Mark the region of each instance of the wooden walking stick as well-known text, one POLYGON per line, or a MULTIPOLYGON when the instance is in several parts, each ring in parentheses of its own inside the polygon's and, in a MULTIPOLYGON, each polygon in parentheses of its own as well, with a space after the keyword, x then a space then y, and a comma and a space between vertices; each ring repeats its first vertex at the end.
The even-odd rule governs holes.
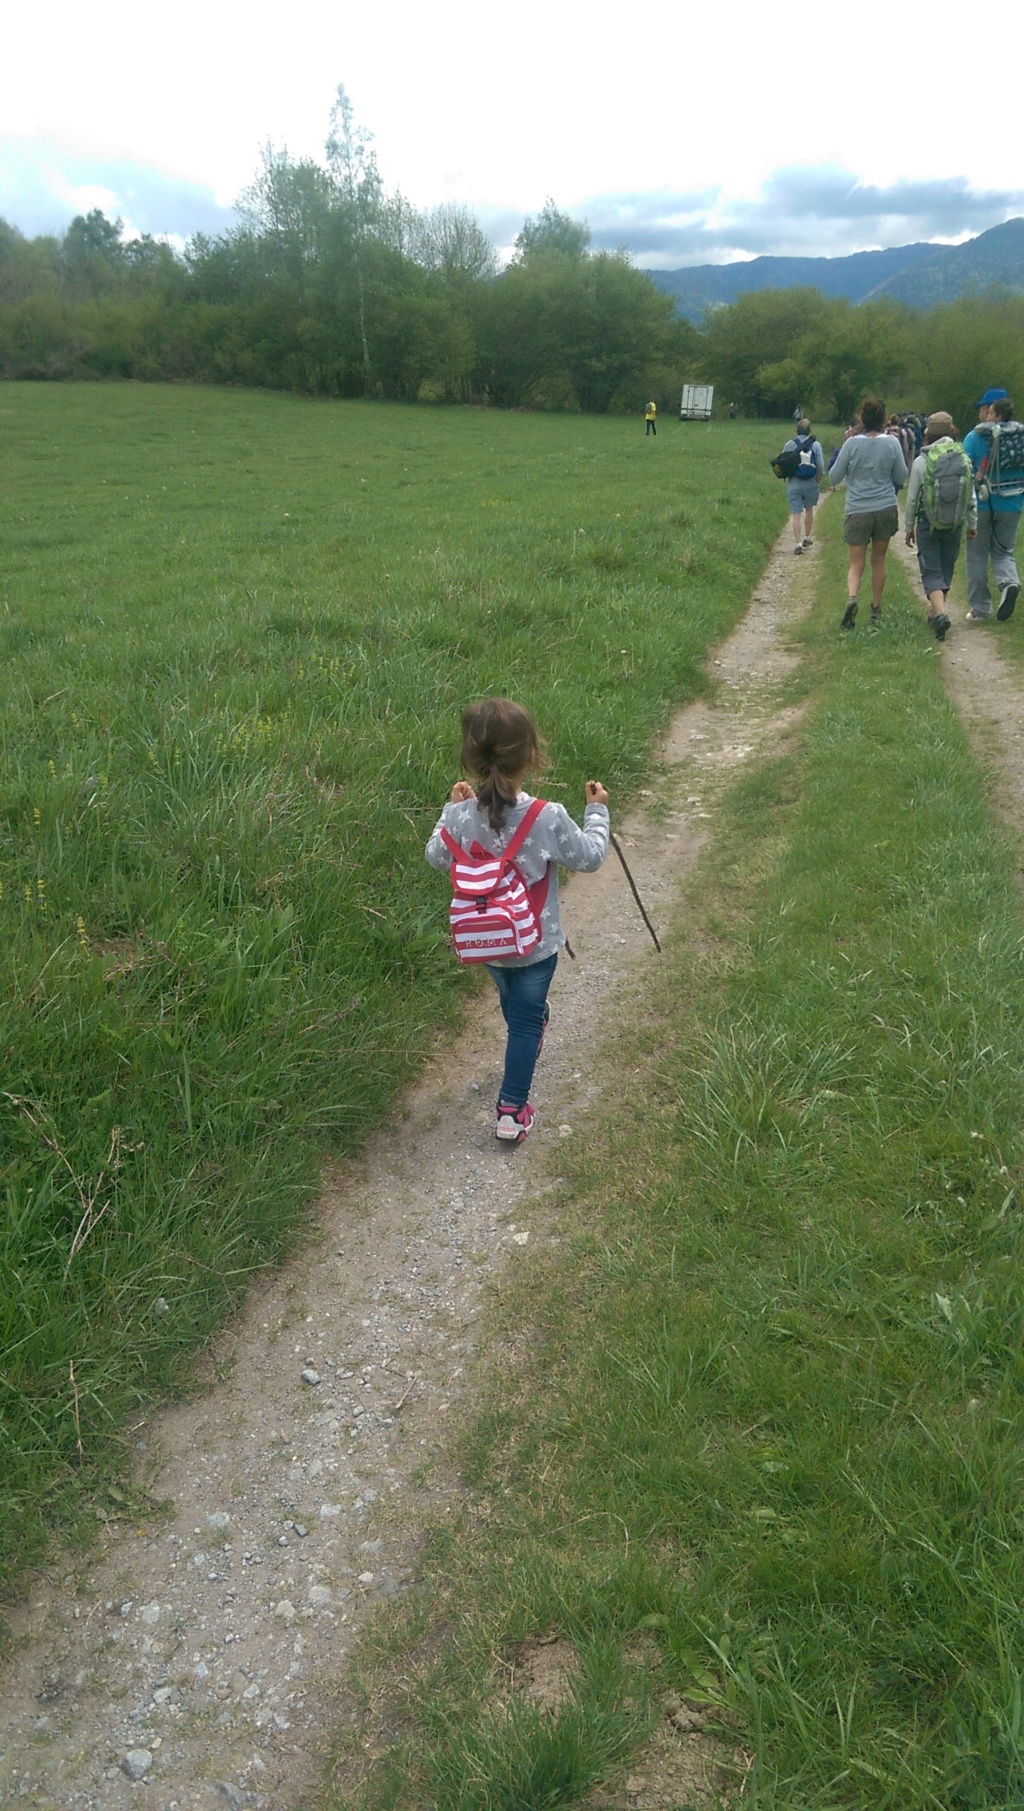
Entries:
POLYGON ((657 950, 661 954, 661 945, 641 898, 621 847, 614 833, 609 832, 611 842, 618 856, 636 903, 657 950))

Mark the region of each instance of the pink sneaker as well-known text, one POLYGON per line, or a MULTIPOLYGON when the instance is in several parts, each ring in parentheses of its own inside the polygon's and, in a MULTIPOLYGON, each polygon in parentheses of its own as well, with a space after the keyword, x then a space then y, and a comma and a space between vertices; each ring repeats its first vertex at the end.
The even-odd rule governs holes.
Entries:
POLYGON ((495 1136, 498 1140, 518 1144, 523 1141, 534 1124, 535 1111, 530 1102, 519 1108, 503 1104, 499 1101, 496 1110, 495 1136))

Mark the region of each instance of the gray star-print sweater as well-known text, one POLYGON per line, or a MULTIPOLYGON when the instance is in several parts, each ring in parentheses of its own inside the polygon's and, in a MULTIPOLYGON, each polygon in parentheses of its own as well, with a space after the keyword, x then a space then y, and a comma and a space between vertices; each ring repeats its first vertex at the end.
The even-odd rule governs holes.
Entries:
MULTIPOLYGON (((560 803, 548 802, 537 818, 515 861, 524 880, 532 885, 541 880, 550 866, 549 886, 541 917, 541 942, 528 956, 501 958, 494 966, 529 966, 558 952, 566 941, 560 922, 558 902, 558 864, 574 871, 591 872, 601 866, 608 852, 610 825, 608 807, 595 803, 586 805, 582 830, 560 803)), ((452 858, 440 835, 442 826, 467 853, 475 841, 492 854, 501 854, 511 840, 533 798, 520 791, 515 806, 507 809, 501 832, 495 832, 474 798, 464 802, 447 802, 426 847, 426 860, 438 871, 449 870, 452 858)))

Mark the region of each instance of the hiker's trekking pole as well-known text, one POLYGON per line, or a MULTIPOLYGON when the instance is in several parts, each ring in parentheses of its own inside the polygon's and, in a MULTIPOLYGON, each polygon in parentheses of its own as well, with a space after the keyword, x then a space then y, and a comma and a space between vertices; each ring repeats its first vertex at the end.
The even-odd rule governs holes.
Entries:
POLYGON ((634 880, 621 847, 614 833, 610 833, 610 840, 617 854, 637 905, 657 950, 661 953, 661 946, 656 933, 641 899, 634 880))

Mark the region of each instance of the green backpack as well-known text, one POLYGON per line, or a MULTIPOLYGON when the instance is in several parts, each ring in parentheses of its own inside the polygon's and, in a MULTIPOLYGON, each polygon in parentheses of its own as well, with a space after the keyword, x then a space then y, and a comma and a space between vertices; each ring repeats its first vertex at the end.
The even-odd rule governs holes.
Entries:
POLYGON ((926 465, 923 488, 925 513, 932 528, 939 531, 950 531, 961 527, 967 515, 972 490, 972 467, 968 456, 960 442, 942 442, 926 449, 926 465))

